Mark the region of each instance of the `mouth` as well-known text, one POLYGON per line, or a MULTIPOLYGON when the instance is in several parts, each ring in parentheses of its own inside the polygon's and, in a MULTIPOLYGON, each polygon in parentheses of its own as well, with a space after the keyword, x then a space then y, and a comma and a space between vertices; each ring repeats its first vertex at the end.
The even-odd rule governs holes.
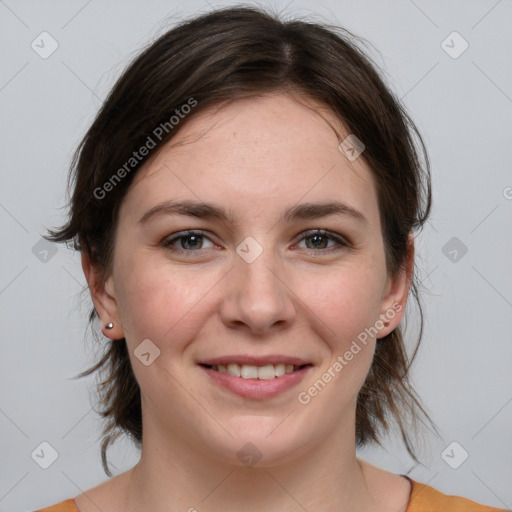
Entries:
POLYGON ((302 381, 313 366, 313 364, 300 359, 286 356, 261 357, 243 356, 230 356, 198 362, 198 366, 203 370, 213 384, 225 390, 247 399, 260 400, 269 399, 295 387, 302 381))
POLYGON ((274 364, 268 364, 260 366, 245 364, 235 363, 212 365, 200 363, 200 366, 217 372, 227 374, 233 377, 245 379, 273 380, 295 372, 312 365, 310 364, 297 365, 280 363, 274 364))

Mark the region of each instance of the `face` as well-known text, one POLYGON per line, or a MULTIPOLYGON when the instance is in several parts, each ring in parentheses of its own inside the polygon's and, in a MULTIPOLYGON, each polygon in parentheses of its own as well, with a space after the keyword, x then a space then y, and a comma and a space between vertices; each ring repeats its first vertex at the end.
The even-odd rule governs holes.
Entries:
MULTIPOLYGON (((137 175, 120 208, 111 276, 92 293, 102 324, 114 321, 114 330, 104 332, 111 338, 126 338, 135 375, 141 388, 144 430, 169 447, 177 442, 205 455, 242 465, 245 454, 261 457, 260 464, 276 464, 342 438, 353 450, 356 398, 370 368, 377 338, 385 336, 399 324, 409 287, 406 271, 391 277, 387 275, 376 188, 372 174, 361 157, 351 162, 343 154, 331 125, 344 129, 333 115, 285 95, 277 94, 239 101, 194 117, 137 175)), ((84 268, 90 284, 95 272, 84 259, 84 268)))

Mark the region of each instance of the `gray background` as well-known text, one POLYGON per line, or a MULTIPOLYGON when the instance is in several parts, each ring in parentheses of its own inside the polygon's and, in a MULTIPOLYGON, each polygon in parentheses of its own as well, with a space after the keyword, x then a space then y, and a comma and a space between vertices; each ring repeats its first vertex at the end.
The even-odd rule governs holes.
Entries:
MULTIPOLYGON (((394 1, 319 1, 272 3, 289 14, 337 23, 368 39, 381 53, 373 53, 424 135, 433 164, 434 212, 418 243, 418 262, 427 292, 424 297, 427 320, 423 346, 412 371, 417 389, 443 436, 423 435, 422 465, 416 466, 395 439, 388 439, 384 449, 368 448, 360 456, 391 471, 408 475, 449 494, 461 495, 493 506, 512 508, 512 437, 512 338, 512 246, 510 232, 512 217, 511 128, 512 123, 511 0, 453 1, 398 0, 394 1), (455 30, 470 44, 466 51, 454 59, 464 43, 452 37, 447 40, 451 57, 441 43, 455 30), (451 466, 461 462, 461 447, 444 449, 455 440, 470 456, 455 470, 451 466)), ((100 421, 91 408, 93 378, 72 381, 72 377, 93 363, 95 342, 84 336, 88 309, 87 296, 79 294, 84 283, 78 256, 60 245, 55 255, 38 245, 45 227, 62 223, 66 176, 72 152, 122 69, 143 45, 183 16, 211 9, 206 2, 144 1, 28 1, 0 0, 0 48, 1 168, 0 213, 2 245, 0 296, 2 355, 0 362, 0 433, 1 446, 0 511, 17 512, 68 498, 106 479, 100 465, 99 448, 100 421), (58 452, 58 459, 47 469, 42 469, 30 455, 45 440, 58 452), (45 60, 30 45, 44 30, 50 33, 60 46, 45 60)), ((133 466, 138 455, 125 441, 109 453, 119 473, 133 466)), ((229 5, 209 0, 212 6, 229 5)))

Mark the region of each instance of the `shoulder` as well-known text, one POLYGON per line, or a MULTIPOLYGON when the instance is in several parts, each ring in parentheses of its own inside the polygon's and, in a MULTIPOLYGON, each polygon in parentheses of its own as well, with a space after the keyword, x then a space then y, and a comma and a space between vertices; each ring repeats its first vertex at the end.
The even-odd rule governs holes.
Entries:
POLYGON ((52 506, 40 509, 34 512, 80 512, 76 505, 74 499, 68 499, 52 506))
POLYGON ((433 488, 423 483, 417 482, 407 477, 411 484, 411 494, 409 503, 406 512, 502 512, 505 510, 483 505, 462 497, 444 494, 433 488))

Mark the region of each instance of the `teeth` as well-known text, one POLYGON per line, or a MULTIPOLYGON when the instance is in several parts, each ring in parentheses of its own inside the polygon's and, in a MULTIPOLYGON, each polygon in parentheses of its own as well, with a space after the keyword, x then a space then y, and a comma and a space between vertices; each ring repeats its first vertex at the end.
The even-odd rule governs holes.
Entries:
POLYGON ((273 365, 268 365, 260 367, 257 370, 257 375, 258 379, 264 380, 268 380, 273 379, 276 377, 275 373, 275 369, 273 365))
POLYGON ((239 377, 246 379, 251 379, 270 380, 292 372, 299 367, 289 364, 288 365, 282 364, 260 366, 260 367, 252 365, 229 364, 225 365, 212 366, 213 369, 222 373, 226 373, 232 376, 239 377))
MULTIPOLYGON (((278 377, 279 377, 285 374, 286 372, 286 366, 283 364, 277 364, 279 365, 275 365, 275 376, 278 377)), ((293 370, 293 365, 292 367, 292 372, 293 370)))
POLYGON ((245 379, 256 379, 258 376, 258 369, 256 366, 242 365, 241 370, 241 377, 245 379))
POLYGON ((231 364, 227 365, 227 371, 230 375, 238 377, 240 377, 240 366, 236 364, 231 364))

